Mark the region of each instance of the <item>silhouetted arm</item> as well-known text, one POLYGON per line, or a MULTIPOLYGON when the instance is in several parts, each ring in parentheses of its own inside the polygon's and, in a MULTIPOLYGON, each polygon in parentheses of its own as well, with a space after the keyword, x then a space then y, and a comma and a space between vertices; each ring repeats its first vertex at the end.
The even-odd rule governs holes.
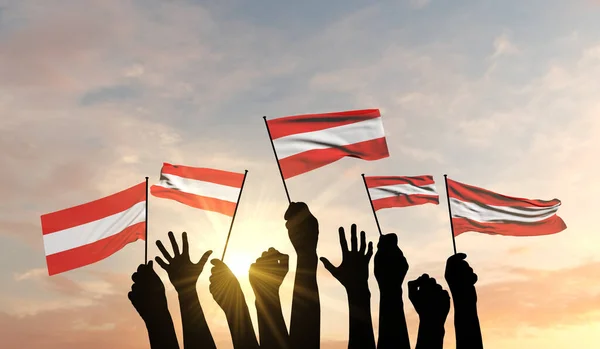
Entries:
POLYGON ((293 349, 320 349, 320 301, 317 282, 317 274, 318 259, 316 250, 319 232, 318 221, 310 212, 305 203, 291 203, 285 214, 286 225, 290 239, 297 253, 297 266, 293 294, 290 328, 290 342, 293 349))
POLYGON ((370 292, 368 286, 368 265, 373 253, 372 243, 369 242, 367 251, 367 246, 365 232, 361 231, 360 235, 361 241, 359 250, 357 239, 357 228, 354 223, 351 228, 351 250, 348 249, 345 233, 343 228, 339 228, 339 235, 343 258, 341 265, 337 267, 333 266, 326 257, 320 258, 325 267, 345 288, 347 292, 349 308, 349 349, 375 349, 375 341, 373 331, 370 302, 370 292))
POLYGON ((402 252, 397 245, 397 236, 394 234, 388 234, 379 237, 378 250, 375 255, 374 262, 375 266, 374 273, 379 285, 380 293, 379 330, 379 336, 377 346, 378 349, 411 349, 403 303, 402 292, 402 284, 407 273, 408 269, 408 264, 402 252))
POLYGON ((161 241, 156 242, 158 248, 167 262, 163 261, 160 257, 156 257, 156 261, 167 273, 178 294, 182 321, 184 349, 217 349, 207 323, 199 300, 196 287, 197 281, 212 251, 206 251, 198 263, 191 262, 189 252, 189 246, 186 232, 182 233, 182 250, 180 254, 179 248, 172 232, 168 234, 174 253, 173 257, 168 253, 161 241))
POLYGON ((289 256, 281 253, 273 248, 265 252, 251 265, 249 273, 249 280, 255 294, 259 332, 260 344, 260 349, 289 349, 289 337, 286 325, 283 316, 280 299, 279 290, 284 278, 288 271, 289 265, 289 256))
POLYGON ((172 319, 168 309, 164 286, 158 275, 154 272, 152 260, 146 265, 142 264, 132 276, 134 283, 128 297, 135 308, 144 321, 147 329, 151 349, 179 349, 178 341, 176 336, 172 319))
POLYGON ((250 314, 242 291, 239 282, 228 267, 218 259, 214 259, 210 262, 214 265, 211 270, 210 285, 209 289, 215 300, 225 313, 232 338, 234 349, 258 349, 259 347, 251 320, 250 314))
POLYGON ((477 296, 475 286, 478 278, 466 261, 466 254, 462 253, 458 253, 448 258, 446 268, 445 276, 452 295, 454 306, 454 317, 456 341, 456 349, 483 349, 483 342, 477 309, 477 296))
POLYGON ((416 280, 408 283, 409 291, 409 297, 415 308, 418 314, 420 319, 416 349, 442 349, 445 332, 444 326, 450 307, 450 298, 448 292, 442 288, 439 284, 437 284, 435 279, 431 278, 426 274, 424 274, 416 280))

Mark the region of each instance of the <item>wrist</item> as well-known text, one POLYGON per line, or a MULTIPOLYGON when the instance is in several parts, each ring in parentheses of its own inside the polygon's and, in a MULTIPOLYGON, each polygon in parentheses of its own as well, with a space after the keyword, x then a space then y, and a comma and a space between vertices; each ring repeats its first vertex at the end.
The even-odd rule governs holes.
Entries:
POLYGON ((371 294, 368 285, 358 287, 346 288, 347 295, 349 300, 370 300, 371 294))
POLYGON ((280 297, 279 292, 279 288, 272 288, 267 290, 263 289, 259 290, 261 291, 254 290, 255 298, 257 303, 268 303, 279 302, 280 297))

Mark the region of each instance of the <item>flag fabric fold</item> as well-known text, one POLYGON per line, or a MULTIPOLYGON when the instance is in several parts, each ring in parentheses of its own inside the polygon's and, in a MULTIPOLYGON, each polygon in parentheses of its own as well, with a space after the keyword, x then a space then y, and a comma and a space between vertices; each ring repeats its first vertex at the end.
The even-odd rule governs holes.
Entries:
POLYGON ((220 213, 232 217, 234 214, 238 198, 244 178, 244 174, 212 169, 191 167, 164 163, 161 172, 160 183, 151 186, 150 193, 156 197, 174 200, 186 205, 196 208, 220 213))
POLYGON ((430 203, 435 204, 439 204, 439 196, 436 190, 433 176, 429 175, 424 175, 420 176, 371 176, 365 177, 365 182, 375 211, 382 209, 397 207, 405 207, 425 204, 430 203))
POLYGON ((381 115, 378 109, 370 109, 320 114, 311 114, 291 116, 268 120, 267 123, 273 144, 276 151, 283 178, 287 179, 316 169, 339 160, 344 157, 352 157, 370 161, 382 159, 389 156, 381 115))
POLYGON ((566 229, 566 223, 556 214, 562 202, 558 199, 548 200, 527 199, 503 195, 484 189, 447 179, 449 199, 455 236, 471 231, 495 235, 518 236, 533 236, 546 235, 558 233, 566 229))
POLYGON ((142 183, 112 195, 84 204, 41 216, 41 222, 46 259, 49 275, 53 275, 88 265, 99 261, 112 255, 128 244, 140 239, 145 239, 145 233, 146 217, 145 213, 146 199, 146 183, 142 183))

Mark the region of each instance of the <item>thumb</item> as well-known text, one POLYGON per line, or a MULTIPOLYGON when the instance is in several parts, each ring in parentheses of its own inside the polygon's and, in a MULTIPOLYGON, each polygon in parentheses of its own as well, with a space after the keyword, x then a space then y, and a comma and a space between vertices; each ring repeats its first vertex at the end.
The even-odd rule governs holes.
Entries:
POLYGON ((148 264, 147 264, 150 269, 153 269, 153 260, 148 261, 148 264))
POLYGON ((333 266, 333 265, 327 258, 323 257, 320 258, 320 259, 324 266, 331 274, 335 276, 336 270, 337 268, 333 266))

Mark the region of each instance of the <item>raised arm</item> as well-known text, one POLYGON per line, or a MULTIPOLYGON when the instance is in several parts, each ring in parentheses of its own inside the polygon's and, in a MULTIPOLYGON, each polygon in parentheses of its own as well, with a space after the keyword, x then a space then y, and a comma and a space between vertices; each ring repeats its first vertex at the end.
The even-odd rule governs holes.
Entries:
POLYGON ((199 299, 196 287, 197 282, 207 260, 212 251, 206 251, 198 263, 193 263, 190 259, 187 233, 182 233, 182 248, 180 253, 179 247, 172 232, 168 233, 169 238, 173 249, 173 257, 168 253, 161 241, 156 242, 157 246, 161 252, 166 262, 160 257, 156 257, 156 261, 168 274, 170 280, 178 294, 180 309, 182 320, 184 349, 217 349, 207 324, 199 299))
POLYGON ((259 330, 260 344, 261 349, 289 349, 289 337, 287 328, 283 317, 279 293, 280 287, 288 271, 289 256, 282 253, 271 247, 268 251, 263 252, 262 256, 255 261, 251 266, 249 272, 249 279, 255 295, 259 330))
POLYGON ((372 325, 370 301, 370 292, 368 286, 368 265, 373 253, 372 243, 370 241, 367 248, 365 232, 361 230, 360 237, 360 249, 358 248, 357 235, 357 228, 354 223, 351 227, 351 250, 348 249, 344 228, 340 227, 339 232, 340 243, 342 251, 342 262, 338 267, 334 267, 327 258, 322 257, 321 260, 326 268, 345 288, 347 293, 349 309, 349 338, 348 349, 375 349, 375 342, 372 325))
POLYGON ((290 342, 293 349, 320 349, 320 301, 317 282, 317 271, 318 259, 316 250, 319 232, 318 221, 311 213, 305 203, 291 203, 285 214, 286 224, 290 240, 297 254, 297 266, 293 294, 290 328, 290 342))
POLYGON ((232 338, 234 349, 258 349, 259 347, 251 320, 249 311, 242 291, 238 281, 226 264, 217 259, 213 259, 210 263, 214 265, 211 270, 210 283, 209 289, 215 300, 225 313, 232 338))
POLYGON ((454 305, 454 317, 456 341, 456 349, 483 349, 483 342, 477 309, 477 295, 475 285, 478 279, 466 260, 466 254, 462 253, 458 253, 448 258, 446 266, 445 277, 451 291, 454 305))
POLYGON ((147 265, 143 264, 139 266, 137 270, 132 276, 133 284, 131 290, 128 295, 130 301, 145 323, 148 333, 150 345, 151 349, 179 349, 178 341, 176 336, 172 319, 168 309, 164 285, 153 269, 153 263, 151 260, 147 265))
POLYGON ((378 283, 380 292, 379 335, 377 346, 378 349, 411 349, 403 303, 403 297, 402 285, 408 270, 409 266, 406 259, 397 244, 397 237, 394 233, 380 236, 376 254, 374 258, 374 273, 378 283))
POLYGON ((443 289, 441 285, 437 284, 435 279, 431 278, 426 274, 424 274, 416 280, 408 282, 409 293, 409 297, 418 314, 420 319, 416 349, 442 349, 445 332, 445 323, 450 307, 450 298, 448 292, 443 289))

